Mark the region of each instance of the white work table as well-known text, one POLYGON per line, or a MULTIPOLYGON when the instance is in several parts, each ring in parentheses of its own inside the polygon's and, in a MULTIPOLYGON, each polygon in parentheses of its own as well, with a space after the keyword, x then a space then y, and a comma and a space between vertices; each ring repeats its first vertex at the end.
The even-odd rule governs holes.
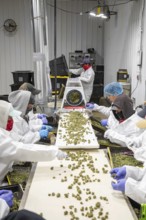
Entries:
MULTIPOLYGON (((133 211, 127 201, 126 197, 122 193, 118 191, 114 191, 111 186, 111 182, 112 180, 109 173, 110 169, 109 162, 104 150, 99 150, 90 150, 83 151, 89 160, 81 163, 77 169, 70 169, 71 167, 75 167, 78 163, 78 161, 69 159, 72 157, 70 157, 65 160, 59 161, 56 159, 50 162, 39 162, 34 170, 34 174, 32 180, 28 184, 24 193, 24 197, 21 202, 20 209, 24 208, 35 212, 42 215, 47 220, 68 220, 73 219, 70 214, 65 215, 65 211, 72 212, 79 218, 73 218, 83 220, 91 219, 102 219, 101 217, 99 218, 99 213, 101 209, 104 217, 108 211, 108 220, 133 220, 137 219, 133 211), (96 202, 100 202, 101 208, 94 210, 92 218, 85 216, 88 211, 82 211, 81 209, 89 209, 89 207, 95 207, 96 202), (77 195, 77 188, 81 189, 80 194, 81 200, 77 200, 73 195, 77 195), (73 182, 76 178, 79 184, 73 184, 71 189, 67 189, 73 182), (94 172, 90 169, 89 164, 94 165, 94 168, 99 172, 94 172), (89 182, 84 182, 82 176, 89 176, 89 182), (51 195, 55 192, 55 196, 51 195), (103 170, 108 172, 106 174, 103 170)), ((72 154, 78 154, 78 150, 69 152, 72 154)))
POLYGON ((79 111, 74 111, 66 113, 62 113, 60 116, 58 127, 56 142, 56 146, 57 146, 61 149, 95 149, 99 148, 99 145, 93 129, 88 114, 83 110, 79 112, 79 115, 81 112, 81 120, 79 117, 75 117, 70 123, 70 113, 75 113, 75 114, 79 111), (82 126, 80 126, 82 122, 85 118, 85 124, 82 126), (68 132, 68 129, 70 129, 70 132, 68 132), (83 130, 83 132, 79 132, 82 130, 83 130), (68 141, 72 140, 71 141, 71 142, 68 141))

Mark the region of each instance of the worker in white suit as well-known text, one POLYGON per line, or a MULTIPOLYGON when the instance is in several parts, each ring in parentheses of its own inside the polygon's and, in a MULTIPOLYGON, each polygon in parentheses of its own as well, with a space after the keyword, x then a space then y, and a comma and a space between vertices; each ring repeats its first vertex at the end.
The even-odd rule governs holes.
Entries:
POLYGON ((114 190, 118 190, 123 192, 124 193, 130 198, 140 204, 145 203, 146 203, 146 184, 145 186, 146 180, 146 167, 142 168, 135 167, 131 166, 125 166, 121 167, 113 168, 110 172, 112 176, 116 179, 116 182, 112 182, 112 186, 114 190))
POLYGON ((86 105, 86 109, 88 109, 92 111, 96 111, 100 112, 106 116, 107 118, 106 122, 101 121, 101 123, 103 126, 107 126, 107 128, 114 128, 125 120, 129 118, 135 112, 133 108, 133 103, 131 99, 123 92, 123 88, 121 84, 117 82, 113 82, 108 84, 104 87, 104 92, 105 96, 107 96, 111 103, 111 107, 100 106, 100 105, 93 103, 87 103, 86 105))
MULTIPOLYGON (((48 124, 47 115, 45 114, 40 114, 42 113, 36 114, 38 113, 34 114, 33 111, 33 109, 28 109, 25 115, 25 118, 26 116, 30 122, 30 120, 32 120, 31 124, 33 123, 37 123, 37 119, 42 119, 43 124, 49 125, 48 124), (26 115, 27 113, 27 116, 26 115)), ((19 89, 20 90, 30 91, 31 92, 31 96, 34 100, 35 103, 36 94, 37 95, 41 93, 41 90, 39 90, 32 85, 32 84, 26 82, 22 84, 19 89)))
POLYGON ((11 170, 12 165, 14 161, 18 161, 23 162, 28 161, 32 161, 36 162, 41 161, 47 161, 55 159, 56 157, 59 159, 66 157, 66 153, 62 152, 63 151, 58 150, 58 147, 49 145, 49 147, 44 145, 34 144, 28 143, 30 144, 25 144, 21 142, 16 141, 10 137, 9 132, 10 131, 5 130, 7 123, 9 114, 12 118, 13 116, 15 111, 12 107, 11 103, 6 102, 2 100, 0 100, 0 108, 1 112, 0 117, 0 180, 1 182, 9 170, 11 170), (7 104, 7 108, 5 108, 5 104, 7 104))
MULTIPOLYGON (((48 123, 47 118, 46 120, 45 114, 34 114, 32 110, 35 102, 34 95, 29 91, 22 90, 18 90, 10 93, 8 98, 9 102, 11 102, 14 108, 15 109, 22 112, 22 116, 28 121, 30 128, 31 129, 34 131, 38 130, 42 125, 47 125, 48 123)), ((50 129, 51 130, 52 130, 51 126, 50 129)))
POLYGON ((45 139, 48 137, 48 133, 53 129, 51 126, 43 125, 43 123, 42 119, 35 118, 34 120, 26 120, 29 119, 25 117, 25 115, 27 108, 32 109, 34 100, 32 97, 30 92, 29 91, 17 90, 18 91, 11 92, 9 95, 9 100, 12 104, 15 109, 22 112, 22 117, 18 116, 13 118, 14 123, 13 124, 13 128, 11 128, 10 133, 10 135, 14 140, 23 142, 24 143, 34 143, 40 140, 41 139, 45 139))
POLYGON ((79 78, 81 81, 83 88, 86 101, 87 102, 89 102, 92 94, 93 89, 93 85, 95 76, 95 73, 92 67, 90 58, 88 57, 86 57, 83 59, 82 68, 76 69, 70 69, 70 73, 71 72, 76 75, 80 77, 79 78))
POLYGON ((137 148, 142 146, 142 141, 143 143, 146 132, 146 119, 144 119, 146 114, 146 110, 144 107, 144 109, 137 113, 137 112, 134 114, 129 118, 122 123, 120 124, 116 127, 115 128, 106 130, 104 134, 104 137, 110 140, 111 142, 116 143, 124 147, 133 147, 137 148), (142 118, 143 116, 143 120, 142 118), (143 133, 144 131, 144 135, 143 133))

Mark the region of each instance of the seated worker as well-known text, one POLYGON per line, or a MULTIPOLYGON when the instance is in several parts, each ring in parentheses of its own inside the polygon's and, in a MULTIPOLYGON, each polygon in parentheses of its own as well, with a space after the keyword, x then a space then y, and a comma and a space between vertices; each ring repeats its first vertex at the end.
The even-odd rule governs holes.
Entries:
POLYGON ((133 103, 131 99, 123 92, 123 88, 121 84, 117 82, 113 82, 109 84, 107 84, 104 88, 104 92, 105 96, 107 96, 111 103, 111 107, 100 106, 97 104, 91 103, 87 103, 86 105, 86 109, 91 109, 92 111, 96 111, 100 112, 106 116, 107 118, 108 116, 107 123, 105 123, 105 120, 103 125, 108 127, 109 128, 113 128, 120 124, 122 122, 127 119, 132 115, 133 115, 135 111, 133 109, 133 103))
MULTIPOLYGON (((19 90, 21 90, 30 91, 31 93, 31 97, 34 98, 34 105, 35 103, 35 96, 39 94, 39 93, 42 91, 37 89, 31 84, 26 82, 22 84, 19 88, 19 90)), ((48 124, 48 122, 47 118, 45 114, 39 114, 41 113, 37 114, 33 114, 33 109, 29 112, 28 116, 30 121, 32 118, 32 120, 37 119, 37 118, 42 119, 43 123, 48 124)))
MULTIPOLYGON (((14 162, 30 162, 47 161, 55 159, 56 157, 59 159, 66 157, 66 153, 63 152, 59 150, 57 146, 53 145, 48 146, 36 144, 30 144, 32 143, 25 144, 21 142, 16 141, 10 137, 9 133, 6 129, 8 117, 10 114, 12 117, 14 110, 12 107, 11 103, 5 102, 7 101, 0 100, 0 108, 1 112, 0 117, 0 181, 2 181, 6 174, 10 171, 12 166, 14 162), (6 110, 5 105, 9 106, 6 110)), ((29 91, 24 91, 27 92, 29 91)))
POLYGON ((93 85, 94 81, 95 73, 92 67, 90 58, 88 57, 86 57, 83 59, 82 68, 78 69, 70 69, 71 72, 77 76, 79 76, 80 81, 81 80, 83 88, 86 101, 87 102, 89 102, 92 94, 93 89, 93 85))
POLYGON ((141 168, 130 166, 125 166, 121 167, 113 168, 110 172, 113 177, 114 175, 114 179, 116 179, 116 182, 112 182, 112 186, 114 190, 118 190, 121 191, 130 198, 140 204, 145 203, 146 203, 146 168, 141 168))
MULTIPOLYGON (((23 142, 24 143, 34 143, 40 140, 41 139, 45 139, 48 137, 48 133, 54 129, 50 126, 44 125, 42 119, 38 119, 27 121, 29 120, 24 120, 26 112, 27 112, 32 109, 34 101, 35 100, 31 97, 31 93, 29 91, 17 90, 18 91, 11 92, 9 95, 9 100, 12 104, 15 110, 22 112, 22 117, 18 116, 13 118, 13 126, 11 129, 11 130, 7 128, 10 132, 10 135, 14 140, 23 142)), ((9 107, 5 102, 5 108, 9 107)))
POLYGON ((32 84, 26 82, 22 84, 19 88, 19 90, 23 90, 30 91, 33 96, 40 94, 41 90, 36 89, 32 84))
POLYGON ((41 216, 27 210, 15 211, 9 214, 10 210, 10 209, 13 205, 13 194, 11 190, 0 190, 0 219, 5 220, 27 220, 25 219, 30 220, 44 220, 41 216))
POLYGON ((128 148, 132 147, 136 147, 137 148, 141 147, 142 143, 144 139, 144 135, 146 134, 146 119, 142 119, 141 117, 145 117, 145 109, 143 109, 143 110, 137 113, 137 112, 130 117, 122 123, 120 124, 116 127, 115 128, 106 130, 104 134, 104 137, 110 140, 111 142, 116 143, 124 147, 128 147, 128 148))

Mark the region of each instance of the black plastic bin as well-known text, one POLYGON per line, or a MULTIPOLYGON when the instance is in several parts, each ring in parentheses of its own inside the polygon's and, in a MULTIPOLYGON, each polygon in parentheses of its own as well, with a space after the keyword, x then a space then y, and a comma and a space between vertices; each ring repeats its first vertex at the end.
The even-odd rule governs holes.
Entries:
POLYGON ((13 76, 14 84, 17 84, 26 82, 30 83, 34 85, 34 72, 30 71, 16 71, 12 72, 13 76))
POLYGON ((10 85, 11 89, 11 91, 15 91, 19 89, 19 87, 24 83, 19 83, 21 84, 12 84, 10 85))
POLYGON ((0 100, 3 100, 8 102, 8 95, 0 95, 0 100))
POLYGON ((13 205, 10 210, 10 212, 16 211, 20 208, 19 207, 23 194, 23 190, 21 184, 14 184, 16 185, 12 185, 2 186, 1 185, 0 190, 11 190, 13 193, 13 197, 14 195, 13 200, 13 205))

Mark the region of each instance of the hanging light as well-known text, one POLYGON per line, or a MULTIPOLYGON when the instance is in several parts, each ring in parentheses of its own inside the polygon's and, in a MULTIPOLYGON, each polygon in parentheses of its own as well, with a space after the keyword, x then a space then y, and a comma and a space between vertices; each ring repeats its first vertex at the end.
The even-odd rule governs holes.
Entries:
POLYGON ((108 6, 104 5, 105 6, 97 6, 97 7, 93 12, 92 10, 89 14, 92 16, 104 19, 109 19, 110 17, 110 15, 116 15, 117 13, 118 12, 113 12, 111 13, 108 6))

